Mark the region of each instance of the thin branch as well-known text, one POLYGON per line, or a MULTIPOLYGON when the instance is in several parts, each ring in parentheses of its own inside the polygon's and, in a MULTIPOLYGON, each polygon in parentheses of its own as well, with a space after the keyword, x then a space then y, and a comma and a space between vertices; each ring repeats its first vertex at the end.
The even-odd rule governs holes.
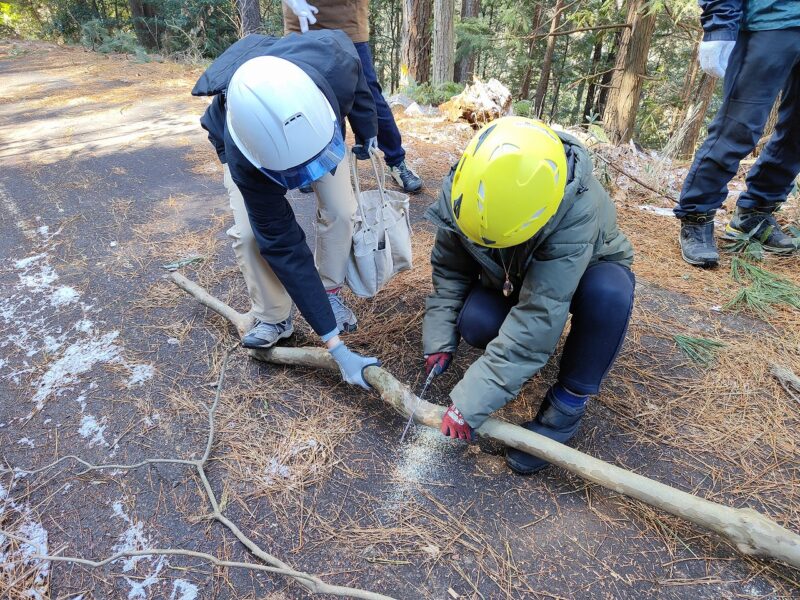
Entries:
MULTIPOLYGON (((211 517, 223 525, 255 556, 271 566, 252 565, 248 563, 233 563, 217 559, 211 555, 178 549, 157 549, 142 551, 121 552, 101 561, 94 561, 73 557, 61 557, 41 556, 37 558, 62 562, 71 562, 93 567, 100 567, 121 557, 160 554, 171 554, 201 557, 221 566, 232 566, 253 569, 284 575, 297 581, 309 592, 315 594, 327 594, 371 600, 394 600, 390 597, 365 590, 327 584, 316 576, 294 570, 287 564, 267 552, 242 532, 238 526, 224 515, 205 471, 205 467, 211 453, 216 432, 215 415, 221 396, 231 353, 238 347, 238 343, 225 350, 215 396, 211 405, 206 407, 208 418, 208 435, 203 456, 199 459, 172 459, 168 458, 148 459, 132 464, 108 464, 96 465, 74 455, 62 457, 43 467, 34 470, 12 469, 1 469, 0 473, 14 473, 37 474, 52 468, 68 460, 73 460, 87 467, 78 474, 107 469, 130 470, 153 464, 178 464, 191 466, 196 469, 212 509, 211 517)), ((230 315, 239 315, 239 322, 246 318, 217 300, 217 307, 213 301, 206 305, 216 311, 222 306, 223 315, 230 320, 230 315)), ((184 282, 172 278, 178 285, 187 291, 193 288, 205 292, 200 287, 184 278, 184 282), (180 283, 189 283, 186 287, 180 283)), ((0 532, 12 538, 28 543, 28 541, 13 535, 0 532)))
POLYGON ((594 152, 593 156, 598 158, 618 172, 636 183, 642 187, 657 194, 662 197, 674 202, 677 202, 675 198, 664 193, 654 188, 635 176, 630 174, 607 159, 598 153, 594 152))
MULTIPOLYGON (((168 548, 152 548, 140 550, 118 552, 104 559, 97 561, 79 557, 49 555, 45 554, 32 554, 25 557, 24 561, 37 560, 78 564, 93 568, 100 568, 122 558, 159 555, 164 556, 182 556, 199 558, 212 563, 216 566, 248 569, 282 575, 305 582, 313 593, 356 598, 367 600, 395 600, 391 597, 376 593, 349 587, 327 584, 315 576, 288 568, 284 568, 261 565, 257 564, 223 560, 206 553, 188 550, 168 548)), ((42 551, 40 547, 34 542, 0 529, 0 534, 42 551)), ((5 564, 13 564, 21 561, 10 561, 5 564)))

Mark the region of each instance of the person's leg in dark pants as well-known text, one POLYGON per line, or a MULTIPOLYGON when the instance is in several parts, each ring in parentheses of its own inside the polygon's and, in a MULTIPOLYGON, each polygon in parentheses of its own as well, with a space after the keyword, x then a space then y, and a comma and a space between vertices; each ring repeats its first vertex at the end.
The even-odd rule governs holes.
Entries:
MULTIPOLYGON (((784 89, 774 132, 747 176, 747 190, 739 197, 735 214, 726 229, 726 236, 734 237, 753 232, 769 251, 790 252, 797 249, 798 241, 782 231, 773 214, 787 198, 800 171, 800 49, 788 82, 784 89)), ((800 30, 796 30, 800 47, 800 30)))
POLYGON ((776 97, 788 80, 800 53, 800 30, 784 30, 750 32, 742 31, 731 56, 725 79, 723 104, 708 130, 708 136, 696 155, 683 186, 679 205, 674 212, 683 222, 681 241, 684 258, 693 265, 712 266, 718 261, 713 235, 713 214, 727 198, 727 185, 737 172, 740 161, 751 152, 759 140, 776 97))
POLYGON ((376 106, 378 122, 378 146, 383 153, 387 165, 392 175, 407 192, 417 192, 422 186, 422 182, 405 163, 405 152, 402 145, 402 138, 392 112, 383 95, 382 89, 377 79, 372 56, 367 42, 360 42, 354 44, 359 55, 366 81, 372 93, 376 106))
MULTIPOLYGON (((601 384, 614 362, 625 338, 634 300, 635 279, 633 273, 627 268, 615 263, 598 263, 587 269, 581 280, 571 303, 571 328, 562 353, 558 382, 549 389, 534 420, 522 426, 562 443, 573 437, 585 412, 587 396, 599 393, 601 384)), ((505 462, 518 474, 531 474, 547 466, 546 461, 515 449, 508 449, 505 462)))

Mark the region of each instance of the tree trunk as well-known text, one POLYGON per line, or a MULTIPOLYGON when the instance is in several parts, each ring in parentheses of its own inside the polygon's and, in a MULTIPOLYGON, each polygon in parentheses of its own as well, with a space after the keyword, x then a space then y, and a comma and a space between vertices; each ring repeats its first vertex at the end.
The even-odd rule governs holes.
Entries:
MULTIPOLYGON (((470 51, 456 62, 454 76, 456 82, 471 83, 475 70, 475 65, 476 57, 474 52, 470 51)), ((461 17, 462 22, 467 19, 478 17, 480 10, 480 0, 462 0, 461 17)))
POLYGON ((402 41, 400 53, 401 69, 400 83, 404 86, 412 80, 417 83, 425 83, 430 80, 431 56, 431 23, 433 7, 432 0, 402 0, 403 23, 402 28, 402 41))
POLYGON ((779 93, 772 108, 763 133, 759 141, 751 154, 752 157, 757 158, 763 150, 775 130, 779 114, 779 109, 783 98, 782 93, 779 93))
POLYGON ((616 58, 618 53, 622 37, 622 33, 619 30, 615 32, 611 47, 603 65, 603 74, 600 81, 599 87, 599 91, 595 107, 595 114, 602 116, 605 112, 606 104, 613 74, 613 68, 616 62, 616 58))
POLYGON ((599 34, 596 40, 592 52, 590 66, 588 71, 592 76, 588 81, 585 104, 584 102, 583 113, 580 120, 581 123, 587 122, 595 101, 595 96, 597 85, 597 79, 596 75, 598 66, 602 55, 603 35, 599 34))
POLYGON ((562 80, 564 75, 567 57, 570 45, 570 37, 565 35, 564 50, 562 56, 562 60, 559 69, 557 78, 555 81, 555 87, 549 118, 551 122, 557 118, 558 104, 562 80))
POLYGON ((709 105, 713 95, 717 79, 703 73, 698 85, 694 100, 687 107, 684 123, 680 125, 678 131, 681 136, 681 140, 676 149, 675 156, 682 159, 689 159, 693 156, 709 105))
MULTIPOLYGON (((556 36, 550 35, 547 39, 547 44, 541 68, 540 78, 536 90, 534 98, 534 113, 537 118, 541 118, 543 113, 546 94, 549 84, 553 55, 555 48, 556 36)), ((564 0, 556 0, 555 11, 551 21, 550 34, 554 33, 558 28, 560 21, 564 0)))
POLYGON ((260 3, 259 0, 236 0, 236 5, 240 20, 240 36, 243 37, 251 33, 259 32, 262 28, 260 3))
POLYGON ((158 39, 156 18, 157 16, 156 7, 152 4, 143 0, 129 0, 130 11, 135 33, 140 44, 147 49, 152 50, 158 48, 158 39))
POLYGON ((604 118, 604 125, 612 143, 619 144, 628 142, 632 138, 641 95, 643 80, 646 74, 648 56, 657 14, 651 9, 647 0, 630 0, 627 21, 632 27, 624 29, 619 53, 616 62, 604 118))
POLYGON ((455 0, 434 0, 433 66, 431 80, 434 85, 439 85, 453 80, 454 74, 454 14, 455 0))
POLYGON ((695 92, 695 88, 696 78, 699 71, 698 53, 699 47, 699 40, 695 42, 693 50, 692 57, 686 72, 682 89, 680 102, 678 110, 675 115, 671 127, 670 136, 674 136, 686 120, 689 106, 692 100, 692 97, 695 92))
POLYGON ((534 36, 538 34, 539 27, 541 26, 541 20, 543 3, 538 1, 534 15, 533 24, 531 31, 531 36, 528 42, 527 63, 526 69, 521 82, 519 94, 519 98, 523 100, 527 100, 530 94, 530 86, 532 78, 533 68, 533 57, 535 48, 538 40, 534 36))

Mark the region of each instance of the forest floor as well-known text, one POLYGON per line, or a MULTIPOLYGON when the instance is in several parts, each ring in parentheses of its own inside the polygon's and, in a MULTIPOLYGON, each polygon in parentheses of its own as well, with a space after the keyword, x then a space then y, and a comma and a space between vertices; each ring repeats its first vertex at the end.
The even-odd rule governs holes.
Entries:
MULTIPOLYGON (((206 519, 209 509, 198 478, 187 466, 167 465, 85 473, 70 460, 39 474, 28 473, 70 453, 96 463, 130 463, 154 457, 200 457, 207 429, 205 405, 213 399, 223 351, 236 341, 231 327, 166 281, 163 265, 199 256, 181 271, 242 311, 247 297, 225 232, 231 222, 219 164, 197 121, 208 102, 188 95, 200 70, 172 63, 147 63, 42 43, 0 40, 0 454, 6 473, 0 472, 0 527, 47 546, 49 553, 100 559, 123 549, 170 547, 202 551, 231 560, 254 560, 225 528, 206 519)), ((293 567, 320 575, 328 582, 363 588, 400 598, 780 598, 800 596, 800 573, 778 564, 745 558, 714 535, 554 467, 527 479, 510 474, 497 447, 449 442, 436 432, 418 428, 400 445, 404 422, 372 394, 343 385, 334 374, 259 364, 239 349, 232 354, 217 416, 217 433, 207 472, 227 514, 248 536, 293 567)), ((768 373, 773 362, 800 372, 798 310, 781 306, 762 316, 723 308, 746 284, 732 279, 730 255, 716 271, 695 270, 681 260, 677 243, 678 222, 667 214, 687 166, 667 163, 627 146, 595 150, 660 193, 647 190, 599 160, 597 173, 613 192, 622 226, 636 247, 637 302, 626 345, 573 445, 585 452, 725 505, 756 508, 794 531, 800 531, 800 488, 798 484, 800 403, 768 373), (677 334, 721 341, 714 364, 707 368, 689 359, 676 345, 677 334)), ((306 597, 300 586, 281 578, 177 556, 130 557, 99 569, 33 560, 36 548, 0 537, 0 598, 267 598, 273 600, 306 597)), ((417 263, 373 301, 352 300, 362 325, 347 341, 359 351, 379 356, 391 372, 419 392, 421 319, 429 282, 430 229, 420 216, 471 134, 470 127, 433 116, 397 116, 411 164, 426 181, 425 192, 412 198, 417 263)), ((553 360, 499 416, 517 422, 530 418, 558 369, 553 360)), ((448 373, 434 383, 430 399, 440 402, 478 353, 465 347, 448 373)), ((768 258, 762 266, 800 285, 797 259, 768 258)), ((293 205, 311 240, 314 197, 293 193, 293 205)), ((292 343, 313 343, 305 325, 292 343)), ((783 216, 798 218, 796 198, 783 216)))

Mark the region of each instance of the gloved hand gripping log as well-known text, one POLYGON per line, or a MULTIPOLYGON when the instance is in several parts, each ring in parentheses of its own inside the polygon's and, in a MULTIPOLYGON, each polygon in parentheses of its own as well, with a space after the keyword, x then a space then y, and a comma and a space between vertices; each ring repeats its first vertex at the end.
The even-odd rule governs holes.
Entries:
MULTIPOLYGON (((800 569, 800 537, 754 510, 730 508, 695 496, 597 459, 522 427, 490 417, 475 431, 477 435, 492 439, 561 467, 589 481, 636 499, 713 531, 731 542, 743 554, 779 560, 800 569)), ((445 408, 419 399, 413 392, 384 369, 376 365, 368 365, 362 371, 364 380, 376 390, 384 401, 407 418, 415 408, 414 419, 417 423, 438 429, 445 413, 445 408)), ((318 348, 297 348, 275 347, 268 350, 250 350, 249 354, 255 359, 277 364, 337 370, 341 368, 329 352, 318 348)), ((236 311, 178 273, 173 273, 171 277, 174 283, 235 325, 240 334, 249 328, 250 318, 236 311)))

